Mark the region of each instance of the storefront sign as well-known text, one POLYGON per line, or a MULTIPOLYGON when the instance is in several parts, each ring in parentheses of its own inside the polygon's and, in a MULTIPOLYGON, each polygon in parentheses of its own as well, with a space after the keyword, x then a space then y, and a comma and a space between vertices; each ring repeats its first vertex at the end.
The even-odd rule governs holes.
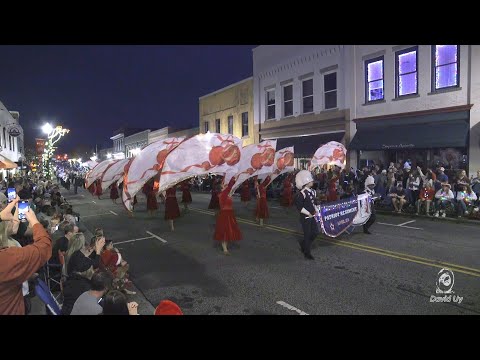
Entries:
POLYGON ((390 145, 382 144, 382 149, 398 149, 409 148, 413 148, 416 146, 413 144, 400 144, 390 145))
POLYGON ((22 133, 22 129, 19 125, 13 124, 15 125, 10 125, 8 128, 8 134, 13 137, 17 137, 21 135, 22 133))

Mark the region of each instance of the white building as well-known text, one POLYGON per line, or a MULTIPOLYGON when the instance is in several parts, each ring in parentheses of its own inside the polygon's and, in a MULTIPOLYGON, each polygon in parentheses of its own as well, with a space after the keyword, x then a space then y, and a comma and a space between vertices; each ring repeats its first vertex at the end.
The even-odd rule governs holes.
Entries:
MULTIPOLYGON (((9 112, 1 101, 0 103, 0 162, 4 157, 12 162, 18 162, 22 160, 23 154, 23 132, 19 123, 19 112, 9 112), (18 134, 18 136, 12 136, 11 134, 15 135, 18 134)), ((8 173, 3 168, 0 173, 3 179, 8 173)), ((17 170, 12 170, 13 174, 17 170)))
POLYGON ((390 162, 404 161, 409 159, 415 164, 431 167, 443 166, 453 173, 460 169, 467 169, 472 175, 480 166, 479 129, 480 114, 474 103, 480 99, 480 46, 458 45, 362 45, 349 47, 348 56, 349 67, 354 68, 353 85, 346 96, 353 100, 350 106, 352 122, 350 124, 351 133, 355 135, 350 144, 351 155, 356 157, 362 167, 372 161, 386 165, 390 162))
POLYGON ((349 112, 348 99, 345 95, 348 88, 349 73, 345 66, 345 57, 346 47, 342 45, 263 45, 253 49, 254 113, 255 125, 259 127, 260 140, 277 139, 277 149, 294 145, 297 162, 297 167, 305 167, 307 161, 319 146, 330 141, 338 141, 345 144, 349 138, 348 130, 349 112))

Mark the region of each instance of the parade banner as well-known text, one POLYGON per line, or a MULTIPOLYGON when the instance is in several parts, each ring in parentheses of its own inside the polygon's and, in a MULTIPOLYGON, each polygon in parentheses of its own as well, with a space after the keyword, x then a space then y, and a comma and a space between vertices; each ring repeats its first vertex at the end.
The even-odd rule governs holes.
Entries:
POLYGON ((369 195, 365 193, 366 194, 361 194, 357 196, 358 204, 358 212, 356 216, 353 221, 353 225, 358 226, 360 226, 364 224, 369 220, 371 213, 371 209, 372 201, 370 196, 369 195))
POLYGON ((227 135, 207 132, 206 134, 200 134, 192 137, 184 141, 168 154, 165 160, 164 166, 161 172, 158 191, 162 192, 171 187, 185 180, 195 176, 210 174, 208 173, 224 174, 228 172, 237 172, 237 165, 241 159, 242 154, 241 152, 242 140, 232 135, 227 135))
MULTIPOLYGON (((270 175, 270 183, 272 183, 274 179, 282 174, 289 172, 293 172, 295 170, 294 165, 294 146, 290 147, 287 147, 277 151, 275 154, 275 158, 272 172, 270 175)), ((270 174, 262 174, 257 177, 262 181, 270 174)))
POLYGON ((343 144, 333 141, 318 148, 313 157, 310 164, 310 171, 319 166, 328 165, 335 165, 343 169, 345 167, 347 150, 343 144))
POLYGON ((274 162, 275 158, 276 140, 266 140, 258 144, 253 144, 242 148, 242 157, 238 166, 238 172, 235 174, 226 172, 223 183, 228 184, 231 178, 235 176, 236 180, 230 193, 233 194, 238 187, 246 180, 253 176, 270 175, 273 171, 274 162))
POLYGON ((126 168, 126 165, 130 163, 135 158, 129 158, 131 159, 117 160, 106 169, 102 176, 101 181, 102 191, 105 192, 108 188, 111 185, 115 182, 121 179, 124 174, 126 168))
POLYGON ((163 168, 165 160, 168 154, 186 139, 184 137, 176 138, 175 137, 154 142, 144 148, 134 159, 130 165, 127 174, 123 177, 127 180, 123 182, 122 200, 126 208, 131 211, 133 198, 151 178, 155 177, 163 168))
POLYGON ((118 160, 105 160, 105 161, 98 163, 87 175, 85 181, 85 187, 87 188, 95 182, 96 180, 101 178, 105 171, 109 166, 110 165, 116 162, 118 160))
POLYGON ((326 204, 319 207, 319 211, 320 215, 318 220, 324 233, 330 237, 337 237, 349 228, 353 223, 358 211, 358 201, 357 196, 337 201, 326 204))

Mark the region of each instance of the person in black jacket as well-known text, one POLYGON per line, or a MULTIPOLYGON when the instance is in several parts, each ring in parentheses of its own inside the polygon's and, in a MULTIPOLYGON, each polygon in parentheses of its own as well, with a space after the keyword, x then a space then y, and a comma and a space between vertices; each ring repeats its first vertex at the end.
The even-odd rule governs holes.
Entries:
POLYGON ((298 172, 295 179, 296 186, 300 191, 296 193, 294 201, 297 209, 300 213, 300 221, 304 234, 303 241, 300 242, 300 248, 306 259, 311 260, 315 260, 311 253, 311 245, 316 236, 319 234, 318 226, 314 216, 317 215, 317 210, 315 206, 316 193, 312 188, 314 180, 310 172, 306 170, 298 172))
POLYGON ((76 267, 76 271, 71 274, 67 280, 64 285, 63 295, 64 299, 62 309, 62 314, 65 315, 70 315, 70 314, 77 299, 85 292, 91 290, 91 279, 94 273, 93 266, 87 262, 83 262, 76 267))
POLYGON ((68 262, 67 269, 67 274, 69 275, 79 271, 79 270, 88 266, 93 266, 94 269, 98 269, 100 265, 100 258, 101 252, 105 243, 105 237, 96 237, 94 236, 91 240, 91 242, 89 246, 82 249, 78 250, 72 254, 68 262))

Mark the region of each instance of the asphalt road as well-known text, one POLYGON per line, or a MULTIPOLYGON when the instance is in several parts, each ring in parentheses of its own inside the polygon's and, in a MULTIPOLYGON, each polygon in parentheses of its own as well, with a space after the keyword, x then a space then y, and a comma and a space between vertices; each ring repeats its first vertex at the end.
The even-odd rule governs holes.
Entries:
POLYGON ((243 235, 243 241, 230 246, 231 256, 223 255, 220 246, 213 241, 215 219, 212 212, 207 210, 210 194, 193 193, 192 209, 175 222, 175 232, 170 232, 167 222, 163 220, 164 210, 162 204, 153 219, 146 213, 146 200, 143 194, 137 196, 139 202, 134 218, 129 218, 122 205, 113 203, 107 196, 100 201, 82 189, 78 195, 66 195, 81 216, 83 224, 92 231, 96 227, 103 227, 108 238, 112 239, 130 265, 131 279, 150 304, 142 313, 149 313, 163 298, 177 302, 186 314, 272 314, 287 315, 310 314, 480 314, 480 242, 477 235, 480 225, 461 224, 425 219, 414 220, 400 216, 378 215, 376 224, 371 227, 372 235, 366 235, 358 228, 353 234, 331 239, 318 236, 312 252, 316 261, 305 260, 299 250, 298 241, 301 231, 297 214, 293 209, 288 213, 274 201, 269 202, 271 217, 263 229, 254 223, 252 201, 247 209, 235 197, 235 210, 243 235), (454 294, 457 302, 441 303, 430 301, 435 292, 438 273, 444 266, 454 272, 454 294))

